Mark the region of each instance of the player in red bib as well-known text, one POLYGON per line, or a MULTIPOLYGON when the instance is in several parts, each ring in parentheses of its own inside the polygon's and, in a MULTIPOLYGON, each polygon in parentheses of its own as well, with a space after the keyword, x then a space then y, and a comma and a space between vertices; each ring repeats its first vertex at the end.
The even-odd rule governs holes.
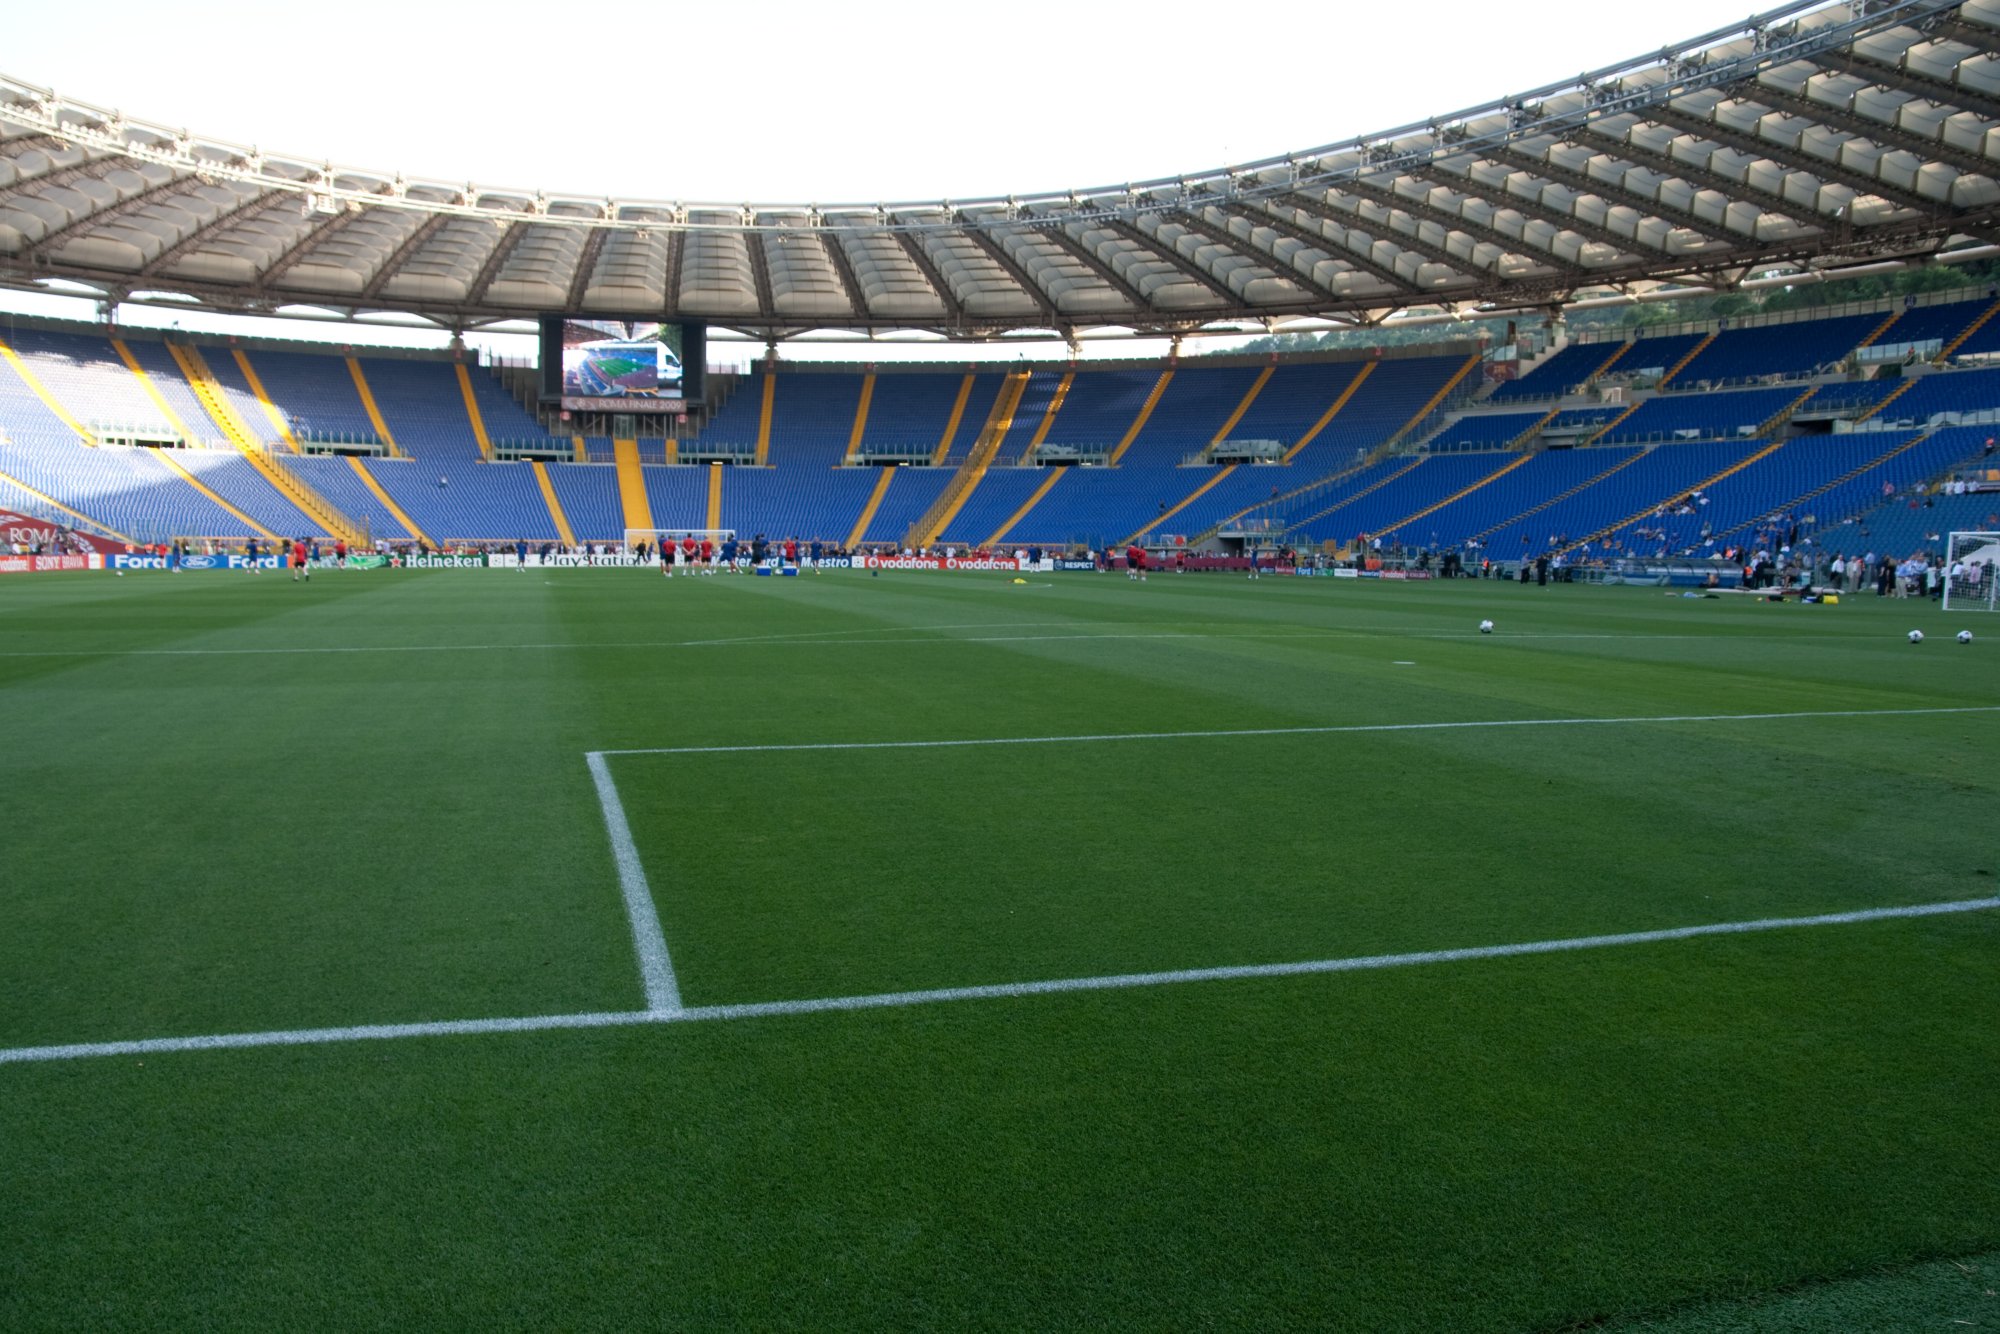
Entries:
POLYGON ((1127 548, 1128 578, 1145 581, 1147 577, 1146 572, 1147 555, 1144 549, 1136 543, 1127 548))
POLYGON ((292 543, 291 552, 292 576, 293 581, 298 581, 302 578, 308 582, 310 578, 310 567, 308 563, 308 547, 304 540, 297 540, 292 543))

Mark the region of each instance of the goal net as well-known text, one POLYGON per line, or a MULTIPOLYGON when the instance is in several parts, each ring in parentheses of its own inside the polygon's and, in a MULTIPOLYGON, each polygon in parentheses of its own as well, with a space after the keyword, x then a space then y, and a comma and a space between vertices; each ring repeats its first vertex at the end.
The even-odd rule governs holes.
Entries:
POLYGON ((1996 587, 2000 585, 2000 532, 1952 532, 1949 536, 1945 563, 1946 573, 1942 604, 1944 610, 1996 611, 1996 587))
POLYGON ((623 551, 636 554, 643 545, 649 559, 658 560, 661 552, 676 549, 684 538, 692 538, 698 545, 705 540, 717 547, 736 536, 735 530, 719 528, 715 529, 646 529, 628 528, 623 531, 623 551))

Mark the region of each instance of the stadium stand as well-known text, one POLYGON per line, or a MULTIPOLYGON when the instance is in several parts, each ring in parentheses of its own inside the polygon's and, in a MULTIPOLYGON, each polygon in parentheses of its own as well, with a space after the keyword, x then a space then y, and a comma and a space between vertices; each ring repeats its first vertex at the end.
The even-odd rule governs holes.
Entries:
POLYGON ((1258 531, 1296 542, 1350 543, 1363 532, 1420 547, 1476 542, 1501 557, 1590 543, 1592 552, 1693 553, 1785 513, 1836 526, 1977 451, 2000 426, 2000 369, 1939 369, 1920 360, 1987 326, 1992 303, 1976 300, 1708 333, 1566 347, 1525 378, 1672 378, 1630 404, 1563 402, 1512 394, 1530 407, 1466 406, 1475 361, 1455 355, 970 370, 758 367, 742 377, 726 404, 682 441, 589 439, 589 464, 488 462, 497 441, 568 447, 490 373, 445 359, 219 345, 172 348, 155 338, 24 327, 10 335, 0 377, 0 474, 133 538, 331 535, 310 504, 366 535, 397 541, 617 541, 628 527, 732 528, 744 535, 903 544, 918 523, 939 542, 1106 546, 1144 537, 1258 531), (161 444, 182 435, 217 447, 175 450, 93 446, 78 436, 83 418, 153 426, 161 444), (293 454, 283 428, 296 423, 306 436, 393 441, 401 457, 358 460, 293 454), (1921 364, 1887 367, 1874 379, 1811 379, 1873 335, 1871 361, 1891 361, 1904 334, 1921 364), (1289 463, 1203 462, 1216 442, 1265 441, 1289 463), (767 465, 709 468, 704 451, 747 459, 761 446, 767 465), (855 447, 911 466, 843 467, 855 447), (1036 451, 1051 465, 1083 453, 1090 466, 1021 466, 1036 451), (1791 381, 1715 393, 1716 381, 1791 381))

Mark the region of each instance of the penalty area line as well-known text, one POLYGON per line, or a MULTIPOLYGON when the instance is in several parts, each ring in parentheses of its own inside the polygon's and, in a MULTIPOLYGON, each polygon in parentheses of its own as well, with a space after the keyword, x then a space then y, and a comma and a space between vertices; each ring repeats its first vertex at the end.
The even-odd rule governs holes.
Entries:
POLYGON ((779 1017, 1081 992, 1138 989, 1203 982, 1281 978, 1499 959, 1681 941, 1697 938, 1866 923, 1987 911, 2000 908, 2000 896, 1975 899, 1837 912, 1786 918, 1769 918, 1540 941, 1275 964, 1240 965, 757 1003, 508 1018, 425 1022, 68 1044, 0 1049, 0 1065, 90 1058, 415 1038, 621 1027, 779 1017))

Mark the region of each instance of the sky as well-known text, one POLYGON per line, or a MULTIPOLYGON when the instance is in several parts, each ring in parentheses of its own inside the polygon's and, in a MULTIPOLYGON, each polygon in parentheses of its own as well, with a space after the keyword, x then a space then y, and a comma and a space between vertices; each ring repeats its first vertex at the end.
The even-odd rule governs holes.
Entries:
MULTIPOLYGON (((139 118, 319 161, 483 185, 682 201, 812 203, 937 200, 1116 184, 1275 155, 1423 119, 1645 53, 1746 17, 1751 5, 1698 0, 1667 6, 1548 0, 1517 8, 1439 0, 1424 5, 1268 0, 1253 8, 1030 0, 992 7, 898 0, 623 5, 346 1, 331 7, 191 1, 172 8, 99 0, 79 35, 79 10, 51 3, 13 5, 0 55, 6 74, 139 118)), ((89 317, 75 302, 59 313, 30 297, 0 292, 0 309, 89 317)), ((128 306, 121 319, 160 322, 128 306)))

